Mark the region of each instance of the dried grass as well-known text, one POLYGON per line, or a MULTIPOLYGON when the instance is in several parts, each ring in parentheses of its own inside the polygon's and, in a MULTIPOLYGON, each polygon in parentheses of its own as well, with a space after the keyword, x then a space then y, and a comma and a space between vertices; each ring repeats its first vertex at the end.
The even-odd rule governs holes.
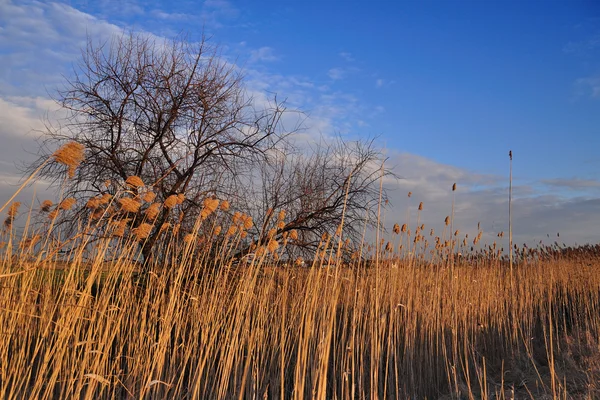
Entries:
MULTIPOLYGON (((93 225, 84 219, 73 237, 58 239, 43 226, 20 239, 5 233, 0 245, 0 399, 46 398, 85 399, 134 398, 438 398, 443 399, 600 398, 600 246, 563 249, 554 246, 515 250, 514 278, 511 282, 506 260, 491 243, 481 250, 468 251, 466 236, 448 229, 428 247, 423 242, 424 225, 394 224, 392 236, 354 253, 352 258, 338 259, 329 234, 321 236, 320 258, 313 260, 285 256, 289 241, 299 240, 296 229, 278 234, 275 227, 266 243, 254 243, 255 252, 239 262, 243 236, 254 233, 252 220, 246 213, 225 214, 230 206, 211 198, 205 200, 198 222, 191 228, 171 213, 161 227, 156 257, 143 267, 138 262, 140 245, 155 232, 152 223, 162 203, 150 203, 142 216, 105 210, 112 197, 106 195, 88 200, 92 215, 99 214, 93 225), (94 243, 85 241, 97 232, 94 243), (221 236, 222 225, 230 228, 221 236)), ((141 204, 132 198, 116 195, 115 200, 124 211, 137 213, 141 204), (135 211, 127 205, 136 202, 135 211)), ((64 200, 48 215, 53 219, 63 210, 64 200)), ((339 240, 342 253, 352 248, 352 242, 339 240)), ((7 215, 17 216, 17 207, 9 207, 7 215)), ((282 223, 281 212, 269 227, 282 223)), ((172 207, 180 203, 176 195, 172 207)))

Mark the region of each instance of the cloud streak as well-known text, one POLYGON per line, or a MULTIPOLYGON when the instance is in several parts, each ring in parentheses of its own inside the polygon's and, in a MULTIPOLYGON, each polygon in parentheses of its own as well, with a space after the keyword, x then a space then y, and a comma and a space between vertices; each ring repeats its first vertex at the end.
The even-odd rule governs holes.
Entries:
MULTIPOLYGON (((397 181, 386 181, 385 185, 390 192, 391 207, 387 212, 386 226, 391 229, 392 224, 412 221, 413 229, 417 219, 417 208, 420 201, 424 202, 424 210, 421 214, 421 223, 425 224, 427 233, 432 227, 439 236, 445 228, 444 219, 451 214, 453 196, 455 196, 455 212, 454 229, 458 229, 463 235, 468 233, 471 241, 476 235, 479 222, 484 233, 483 241, 490 244, 495 241, 507 249, 507 236, 498 239, 497 234, 508 231, 508 177, 479 173, 439 163, 433 160, 407 153, 392 153, 387 163, 400 176, 397 181), (453 194, 451 186, 457 182, 457 191, 453 194), (411 199, 406 195, 412 191, 411 199)), ((513 207, 513 231, 515 243, 536 246, 540 240, 548 244, 548 235, 553 238, 560 231, 560 243, 581 244, 600 241, 597 227, 600 223, 600 199, 587 196, 569 197, 560 195, 541 193, 529 185, 518 185, 514 188, 513 207)), ((582 187, 598 187, 598 182, 591 180, 564 180, 558 179, 545 180, 544 184, 568 185, 578 189, 582 187)))
POLYGON ((251 50, 250 55, 250 63, 265 62, 270 62, 279 60, 279 57, 274 54, 274 50, 270 47, 265 46, 255 50, 251 50))

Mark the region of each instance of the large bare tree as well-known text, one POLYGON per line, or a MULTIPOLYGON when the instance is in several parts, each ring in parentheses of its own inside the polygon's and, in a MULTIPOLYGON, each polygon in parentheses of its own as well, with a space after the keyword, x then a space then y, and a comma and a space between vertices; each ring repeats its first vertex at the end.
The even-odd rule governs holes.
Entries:
MULTIPOLYGON (((50 128, 45 132, 39 161, 30 168, 35 168, 62 143, 73 140, 85 146, 86 157, 73 178, 62 183, 65 197, 84 198, 103 193, 116 193, 130 176, 137 176, 147 185, 152 185, 158 201, 164 201, 173 195, 184 194, 186 199, 179 206, 189 218, 201 207, 202 200, 209 195, 224 197, 235 192, 235 187, 253 165, 264 159, 266 152, 274 147, 285 135, 279 127, 284 108, 275 100, 262 109, 257 109, 244 90, 243 77, 234 65, 228 64, 206 40, 191 42, 186 40, 158 41, 145 35, 129 34, 113 38, 110 42, 97 45, 90 40, 82 53, 82 58, 56 99, 69 115, 59 129, 50 128)), ((49 164, 41 173, 45 178, 56 181, 63 176, 57 165, 49 164)), ((143 253, 148 256, 158 237, 158 229, 154 229, 144 244, 143 253)), ((170 218, 171 209, 163 206, 154 226, 159 226, 170 218)))
MULTIPOLYGON (((133 232, 149 219, 141 249, 145 260, 150 257, 165 223, 173 222, 192 231, 196 219, 210 197, 230 200, 232 217, 236 211, 252 214, 254 223, 238 252, 243 253, 258 245, 274 239, 289 243, 290 254, 313 255, 324 233, 333 235, 345 218, 343 237, 358 242, 364 225, 377 222, 376 211, 381 197, 379 179, 391 172, 382 168, 382 155, 376 148, 373 140, 348 142, 339 137, 310 146, 293 147, 290 135, 298 129, 297 125, 286 131, 281 123, 286 109, 275 100, 259 109, 244 89, 243 78, 237 67, 224 61, 217 51, 204 40, 191 42, 185 40, 159 41, 145 35, 127 34, 100 45, 89 41, 77 66, 56 99, 68 114, 58 130, 50 126, 44 134, 39 161, 30 166, 32 170, 43 164, 42 177, 61 183, 62 196, 79 200, 79 208, 63 213, 62 226, 77 228, 77 222, 111 208, 103 200, 106 196, 119 194, 120 207, 116 219, 133 232), (86 148, 86 158, 70 179, 64 180, 63 166, 45 162, 58 146, 73 140, 86 148)), ((105 230, 99 229, 97 234, 110 233, 107 225, 105 230)))

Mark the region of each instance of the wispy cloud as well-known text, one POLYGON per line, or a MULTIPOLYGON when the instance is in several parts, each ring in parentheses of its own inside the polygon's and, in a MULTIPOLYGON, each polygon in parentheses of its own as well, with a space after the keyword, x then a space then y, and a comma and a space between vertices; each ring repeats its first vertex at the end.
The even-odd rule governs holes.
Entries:
POLYGON ((380 78, 376 78, 378 79, 375 79, 375 87, 377 88, 381 88, 390 86, 395 84, 397 82, 393 80, 388 80, 380 78))
POLYGON ((567 189, 576 191, 592 189, 600 189, 600 180, 590 179, 586 179, 574 178, 570 179, 558 178, 553 179, 547 179, 541 180, 541 183, 553 187, 561 189, 567 189))
POLYGON ((352 55, 351 53, 347 52, 340 52, 339 55, 341 58, 348 62, 352 62, 356 60, 355 59, 352 55))
POLYGON ((588 96, 594 98, 600 98, 600 76, 592 76, 594 77, 581 78, 576 80, 575 85, 576 94, 579 96, 588 96))
POLYGON ((568 54, 572 54, 582 56, 586 56, 593 52, 600 47, 600 34, 596 34, 591 37, 585 40, 577 41, 571 41, 566 44, 563 48, 563 52, 568 54))
POLYGON ((11 2, 0 2, 0 42, 0 76, 4 77, 0 85, 0 95, 46 96, 48 88, 56 88, 62 80, 61 75, 66 74, 70 68, 70 63, 80 55, 80 49, 85 45, 88 35, 99 41, 106 40, 112 35, 122 32, 119 27, 63 4, 55 3, 28 2, 17 5, 11 2))
MULTIPOLYGON (((147 12, 144 8, 144 2, 137 0, 121 0, 117 2, 110 0, 96 0, 95 4, 100 11, 100 17, 105 18, 112 16, 138 16, 143 15, 147 12)), ((65 4, 71 5, 71 1, 67 0, 65 4)))
POLYGON ((222 28, 227 22, 238 18, 240 14, 240 10, 233 5, 230 1, 224 0, 205 0, 202 6, 201 16, 203 23, 212 28, 222 28))
POLYGON ((335 80, 340 80, 345 79, 350 75, 359 71, 359 68, 355 67, 335 67, 330 69, 329 69, 327 74, 330 79, 335 80))
POLYGON ((335 80, 339 80, 343 79, 346 75, 346 71, 342 68, 332 68, 328 71, 328 75, 331 79, 335 80))
POLYGON ((155 9, 156 10, 152 10, 151 14, 155 17, 162 20, 173 21, 177 21, 186 20, 191 18, 191 14, 181 13, 174 13, 166 12, 161 10, 155 9))
POLYGON ((250 55, 250 62, 256 63, 257 62, 270 62, 279 60, 279 57, 274 54, 274 50, 270 47, 265 46, 255 50, 251 50, 250 55))
MULTIPOLYGON (((508 229, 508 182, 506 177, 477 173, 464 169, 440 163, 430 159, 409 153, 391 153, 387 164, 400 176, 396 182, 388 181, 385 185, 390 191, 390 200, 392 207, 387 212, 387 224, 390 229, 395 222, 406 222, 408 210, 412 223, 416 222, 418 204, 422 201, 425 205, 420 217, 428 232, 432 227, 438 236, 444 231, 444 220, 451 212, 453 195, 455 195, 455 216, 454 229, 460 230, 461 235, 468 234, 471 239, 477 234, 477 226, 479 222, 484 232, 484 240, 490 244, 494 241, 507 248, 506 238, 498 239, 497 234, 508 229), (454 194, 451 189, 455 181, 458 187, 454 194), (408 191, 413 192, 410 199, 407 195, 408 191)), ((596 230, 600 220, 600 199, 592 197, 567 197, 556 194, 546 194, 536 191, 532 186, 518 183, 514 187, 513 210, 514 241, 520 244, 536 245, 541 240, 546 242, 548 233, 551 237, 559 231, 561 240, 568 244, 582 244, 600 240, 596 230)), ((599 184, 595 181, 564 182, 560 179, 550 179, 543 182, 578 187, 599 184)), ((540 184, 532 181, 532 185, 540 184)))

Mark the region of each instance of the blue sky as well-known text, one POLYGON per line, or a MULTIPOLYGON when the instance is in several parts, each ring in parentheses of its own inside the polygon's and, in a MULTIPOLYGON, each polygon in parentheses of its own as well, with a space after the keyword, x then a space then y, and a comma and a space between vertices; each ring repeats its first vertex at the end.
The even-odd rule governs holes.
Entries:
POLYGON ((534 241, 556 231, 568 242, 600 242, 600 139, 600 6, 591 1, 301 1, 233 1, 219 0, 170 2, 91 0, 48 2, 0 0, 0 117, 6 121, 0 133, 6 154, 0 168, 5 183, 13 182, 15 173, 11 161, 20 159, 15 149, 32 149, 30 129, 39 126, 39 116, 54 108, 48 94, 60 83, 88 35, 101 41, 124 30, 135 30, 170 38, 183 31, 196 40, 203 32, 222 48, 222 55, 245 69, 249 90, 259 98, 269 92, 288 99, 289 106, 308 113, 307 131, 315 135, 342 134, 349 138, 377 135, 402 181, 385 183, 395 192, 391 200, 403 216, 407 206, 405 193, 409 190, 430 206, 430 225, 435 225, 447 215, 452 182, 459 183, 458 216, 467 231, 482 221, 491 238, 506 227, 506 195, 509 149, 514 153, 516 236, 524 241, 534 241))
MULTIPOLYGON (((214 41, 227 48, 230 56, 251 64, 260 71, 302 78, 353 97, 353 105, 362 111, 344 118, 348 132, 361 135, 379 134, 388 147, 431 157, 439 161, 479 171, 500 174, 505 170, 506 152, 512 148, 522 178, 541 179, 548 176, 599 178, 600 159, 595 153, 600 146, 598 102, 600 83, 595 80, 600 67, 600 7, 591 2, 445 1, 408 2, 308 1, 303 2, 273 1, 208 2, 202 5, 197 2, 135 2, 121 9, 110 2, 71 1, 66 3, 123 27, 133 27, 169 37, 182 30, 198 37, 203 26, 214 41)), ((310 103, 297 105, 309 112, 313 111, 310 103)))

